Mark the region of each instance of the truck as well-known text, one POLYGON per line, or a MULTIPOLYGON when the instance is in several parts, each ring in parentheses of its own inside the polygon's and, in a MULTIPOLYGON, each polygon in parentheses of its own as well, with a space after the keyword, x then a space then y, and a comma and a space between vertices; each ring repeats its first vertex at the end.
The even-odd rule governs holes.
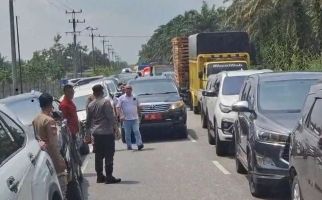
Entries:
MULTIPOLYGON (((207 33, 200 33, 192 35, 188 37, 188 57, 183 51, 179 52, 173 51, 173 58, 181 57, 180 63, 186 63, 188 58, 188 65, 176 66, 177 61, 174 62, 175 69, 180 67, 186 69, 181 69, 181 71, 187 71, 189 76, 185 79, 186 83, 181 83, 181 85, 190 85, 181 91, 187 94, 187 103, 194 112, 196 114, 200 113, 201 109, 202 94, 202 90, 206 87, 207 79, 209 75, 218 73, 222 71, 232 71, 236 70, 247 69, 250 64, 250 46, 249 37, 246 32, 209 32, 207 33), (183 55, 174 55, 177 53, 183 53, 183 55)), ((173 49, 177 49, 179 44, 174 43, 175 39, 173 39, 173 49)))

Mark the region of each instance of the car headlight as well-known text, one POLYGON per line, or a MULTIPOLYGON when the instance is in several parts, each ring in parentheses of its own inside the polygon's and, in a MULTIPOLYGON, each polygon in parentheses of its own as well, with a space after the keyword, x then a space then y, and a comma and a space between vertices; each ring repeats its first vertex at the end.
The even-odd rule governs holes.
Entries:
POLYGON ((224 105, 221 103, 220 102, 219 107, 221 111, 221 112, 226 113, 232 112, 231 111, 231 107, 229 106, 224 105))
POLYGON ((175 110, 184 108, 185 105, 183 101, 178 101, 174 103, 170 106, 170 110, 175 110))
POLYGON ((273 143, 282 144, 286 144, 286 143, 288 139, 289 135, 287 135, 280 133, 268 130, 262 129, 260 129, 256 131, 256 136, 258 140, 262 142, 273 143))

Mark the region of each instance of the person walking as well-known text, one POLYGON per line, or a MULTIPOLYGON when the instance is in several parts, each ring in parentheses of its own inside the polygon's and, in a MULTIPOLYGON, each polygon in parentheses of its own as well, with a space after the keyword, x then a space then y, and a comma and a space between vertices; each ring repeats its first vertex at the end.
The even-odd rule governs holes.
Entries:
POLYGON ((138 102, 136 98, 132 95, 132 88, 130 85, 126 85, 128 86, 125 86, 125 94, 122 95, 118 100, 117 108, 118 114, 120 117, 121 121, 123 121, 123 126, 125 133, 125 139, 127 144, 127 148, 128 150, 132 150, 131 132, 133 131, 134 133, 138 150, 142 150, 144 147, 142 140, 141 134, 139 128, 139 113, 138 102))
POLYGON ((55 169, 57 174, 60 186, 65 200, 67 188, 67 180, 66 165, 65 161, 60 152, 58 141, 57 129, 55 120, 52 117, 53 107, 52 102, 53 104, 53 98, 50 94, 44 93, 40 95, 39 100, 40 106, 42 111, 35 118, 32 123, 37 137, 41 146, 41 149, 47 151, 52 160, 55 169))
POLYGON ((89 103, 87 110, 86 128, 88 133, 94 136, 95 152, 95 168, 97 175, 97 183, 103 183, 110 184, 122 182, 120 178, 115 178, 113 175, 113 162, 115 150, 115 138, 114 134, 116 134, 118 130, 115 117, 112 106, 109 100, 104 99, 103 85, 96 85, 92 88, 95 99, 89 103), (105 177, 103 174, 103 160, 105 159, 105 177))

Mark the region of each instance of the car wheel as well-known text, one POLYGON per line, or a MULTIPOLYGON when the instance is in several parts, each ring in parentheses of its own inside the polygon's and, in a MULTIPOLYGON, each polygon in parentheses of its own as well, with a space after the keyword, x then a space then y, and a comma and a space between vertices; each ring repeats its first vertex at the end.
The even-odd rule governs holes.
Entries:
POLYGON ((217 125, 215 123, 214 131, 216 139, 216 154, 219 156, 224 156, 226 153, 226 149, 225 142, 221 141, 220 140, 217 129, 217 125))
POLYGON ((69 182, 67 186, 67 193, 66 195, 67 199, 73 199, 82 200, 84 199, 82 191, 80 184, 77 180, 73 180, 69 182))
POLYGON ((249 153, 247 156, 248 166, 248 178, 249 186, 251 194, 255 197, 262 197, 264 194, 264 189, 263 185, 262 185, 255 183, 254 178, 254 176, 252 172, 253 166, 252 157, 249 153))
POLYGON ((244 167, 240 161, 237 157, 235 157, 236 169, 237 172, 241 174, 246 174, 247 172, 247 171, 244 167))
POLYGON ((194 114, 199 114, 200 113, 199 106, 193 106, 193 110, 194 114))
POLYGON ((207 125, 208 139, 208 143, 211 145, 215 145, 215 143, 216 143, 214 138, 211 134, 211 130, 212 132, 210 125, 211 127, 210 121, 209 123, 209 119, 207 125))
POLYGON ((298 176, 295 176, 293 179, 292 186, 292 190, 291 199, 294 200, 300 200, 304 199, 302 197, 300 186, 298 179, 298 176))
POLYGON ((207 128, 207 121, 208 123, 207 116, 208 116, 207 113, 205 115, 203 111, 201 111, 201 120, 202 128, 207 128))

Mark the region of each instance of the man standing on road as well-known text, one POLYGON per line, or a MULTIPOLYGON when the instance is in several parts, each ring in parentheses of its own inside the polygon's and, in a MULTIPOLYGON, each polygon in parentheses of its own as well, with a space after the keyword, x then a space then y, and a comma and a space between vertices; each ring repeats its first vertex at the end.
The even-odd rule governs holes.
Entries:
POLYGON ((36 134, 39 140, 42 150, 47 151, 53 162, 58 178, 62 192, 65 198, 67 187, 67 182, 66 165, 65 161, 60 152, 58 144, 58 139, 56 123, 52 117, 53 107, 52 103, 53 101, 53 97, 47 93, 43 93, 39 98, 40 108, 41 106, 42 111, 33 121, 33 126, 36 134))
POLYGON ((95 168, 97 175, 97 183, 103 183, 110 184, 117 183, 121 182, 121 179, 113 177, 113 162, 115 150, 115 138, 114 134, 118 131, 116 120, 111 103, 103 97, 104 94, 102 85, 96 85, 92 88, 95 98, 88 106, 87 111, 86 128, 89 133, 93 135, 94 139, 95 149, 95 168), (105 170, 106 176, 103 175, 103 159, 105 159, 105 170))
POLYGON ((137 99, 132 95, 132 88, 130 85, 126 85, 128 86, 125 86, 125 94, 122 95, 118 100, 118 102, 117 107, 120 118, 123 122, 123 126, 125 133, 125 139, 127 144, 127 148, 128 150, 132 150, 131 132, 133 131, 135 136, 137 147, 138 145, 138 150, 142 150, 144 146, 142 142, 141 134, 139 128, 139 116, 138 111, 139 111, 137 99))
POLYGON ((79 122, 77 114, 77 110, 75 105, 73 101, 72 101, 74 97, 74 91, 73 86, 69 85, 65 85, 63 89, 64 94, 64 98, 60 104, 60 105, 59 109, 62 111, 63 115, 64 118, 67 119, 67 125, 72 135, 72 138, 76 139, 76 135, 79 131, 79 122))

